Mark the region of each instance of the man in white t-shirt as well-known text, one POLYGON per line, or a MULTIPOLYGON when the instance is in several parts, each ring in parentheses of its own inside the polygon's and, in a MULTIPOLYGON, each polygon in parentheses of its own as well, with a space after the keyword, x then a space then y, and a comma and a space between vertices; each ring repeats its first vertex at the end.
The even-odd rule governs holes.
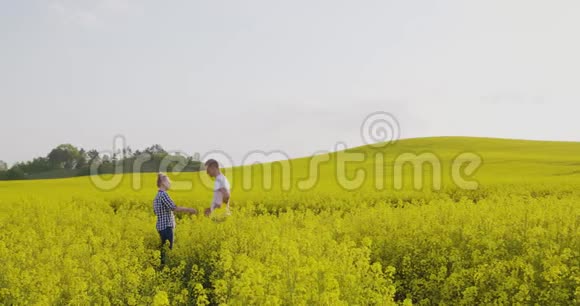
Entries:
POLYGON ((205 210, 205 215, 209 216, 215 209, 220 208, 223 203, 226 203, 227 214, 230 215, 229 199, 230 201, 230 186, 228 181, 226 177, 220 172, 219 165, 217 161, 213 159, 209 159, 205 164, 207 174, 211 177, 215 178, 212 203, 211 203, 210 207, 205 210))

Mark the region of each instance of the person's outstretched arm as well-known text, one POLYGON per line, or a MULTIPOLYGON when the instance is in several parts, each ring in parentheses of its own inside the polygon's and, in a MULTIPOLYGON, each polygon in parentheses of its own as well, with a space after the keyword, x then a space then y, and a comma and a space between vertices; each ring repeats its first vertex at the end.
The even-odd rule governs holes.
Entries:
POLYGON ((197 214, 197 210, 193 208, 181 207, 176 205, 166 192, 164 193, 161 199, 163 204, 164 205, 168 208, 176 212, 182 212, 186 213, 197 214))
POLYGON ((174 210, 174 211, 179 212, 189 213, 192 214, 197 214, 197 210, 193 208, 183 207, 176 206, 174 210))

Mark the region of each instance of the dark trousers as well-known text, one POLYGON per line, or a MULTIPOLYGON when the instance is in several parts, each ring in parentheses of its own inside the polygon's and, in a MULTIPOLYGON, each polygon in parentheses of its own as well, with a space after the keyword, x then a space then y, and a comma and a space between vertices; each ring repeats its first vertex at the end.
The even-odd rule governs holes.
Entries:
POLYGON ((168 227, 158 232, 159 232, 161 240, 161 264, 165 264, 167 260, 167 257, 165 245, 168 240, 169 242, 169 249, 172 249, 173 245, 173 239, 174 235, 172 227, 168 227))

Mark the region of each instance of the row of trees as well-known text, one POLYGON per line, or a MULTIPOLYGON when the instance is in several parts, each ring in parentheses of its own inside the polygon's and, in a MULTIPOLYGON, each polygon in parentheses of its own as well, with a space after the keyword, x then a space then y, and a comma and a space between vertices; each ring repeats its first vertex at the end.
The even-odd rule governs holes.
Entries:
POLYGON ((51 150, 45 157, 37 157, 30 161, 16 163, 11 168, 4 162, 0 160, 0 180, 30 179, 41 178, 69 177, 90 174, 91 165, 95 165, 98 173, 113 173, 120 168, 122 172, 154 172, 158 171, 162 160, 169 157, 170 162, 169 169, 178 164, 184 166, 182 171, 198 171, 201 167, 201 163, 193 157, 187 157, 177 154, 169 154, 161 145, 156 144, 141 150, 132 150, 129 146, 111 154, 102 154, 95 150, 86 150, 82 148, 78 148, 70 144, 62 144, 51 150), (137 170, 133 166, 133 162, 138 159, 145 160, 137 170))

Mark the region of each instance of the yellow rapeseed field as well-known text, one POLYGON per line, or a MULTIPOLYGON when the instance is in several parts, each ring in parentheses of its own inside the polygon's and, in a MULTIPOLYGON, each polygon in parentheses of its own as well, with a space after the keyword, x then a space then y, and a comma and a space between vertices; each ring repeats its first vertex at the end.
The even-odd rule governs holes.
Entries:
MULTIPOLYGON (((156 230, 152 202, 157 191, 155 173, 124 174, 117 186, 105 186, 113 177, 0 182, 0 304, 64 305, 198 305, 217 304, 240 305, 436 305, 516 304, 559 305, 580 305, 580 143, 546 142, 453 137, 403 140, 382 148, 362 147, 318 157, 295 159, 288 163, 264 164, 223 170, 232 184, 232 214, 226 217, 222 208, 209 217, 178 214, 174 247, 165 266, 159 263, 159 236, 156 230), (458 157, 468 159, 479 158, 479 165, 473 172, 461 165, 453 168, 458 157), (418 178, 412 161, 427 161, 418 178), (342 164, 345 154, 355 154, 364 158, 342 164), (404 167, 396 168, 400 156, 411 157, 404 167), (462 173, 460 184, 454 176, 454 171, 462 173)), ((177 205, 203 210, 211 201, 211 183, 204 172, 170 174, 174 187, 169 193, 177 205)))

